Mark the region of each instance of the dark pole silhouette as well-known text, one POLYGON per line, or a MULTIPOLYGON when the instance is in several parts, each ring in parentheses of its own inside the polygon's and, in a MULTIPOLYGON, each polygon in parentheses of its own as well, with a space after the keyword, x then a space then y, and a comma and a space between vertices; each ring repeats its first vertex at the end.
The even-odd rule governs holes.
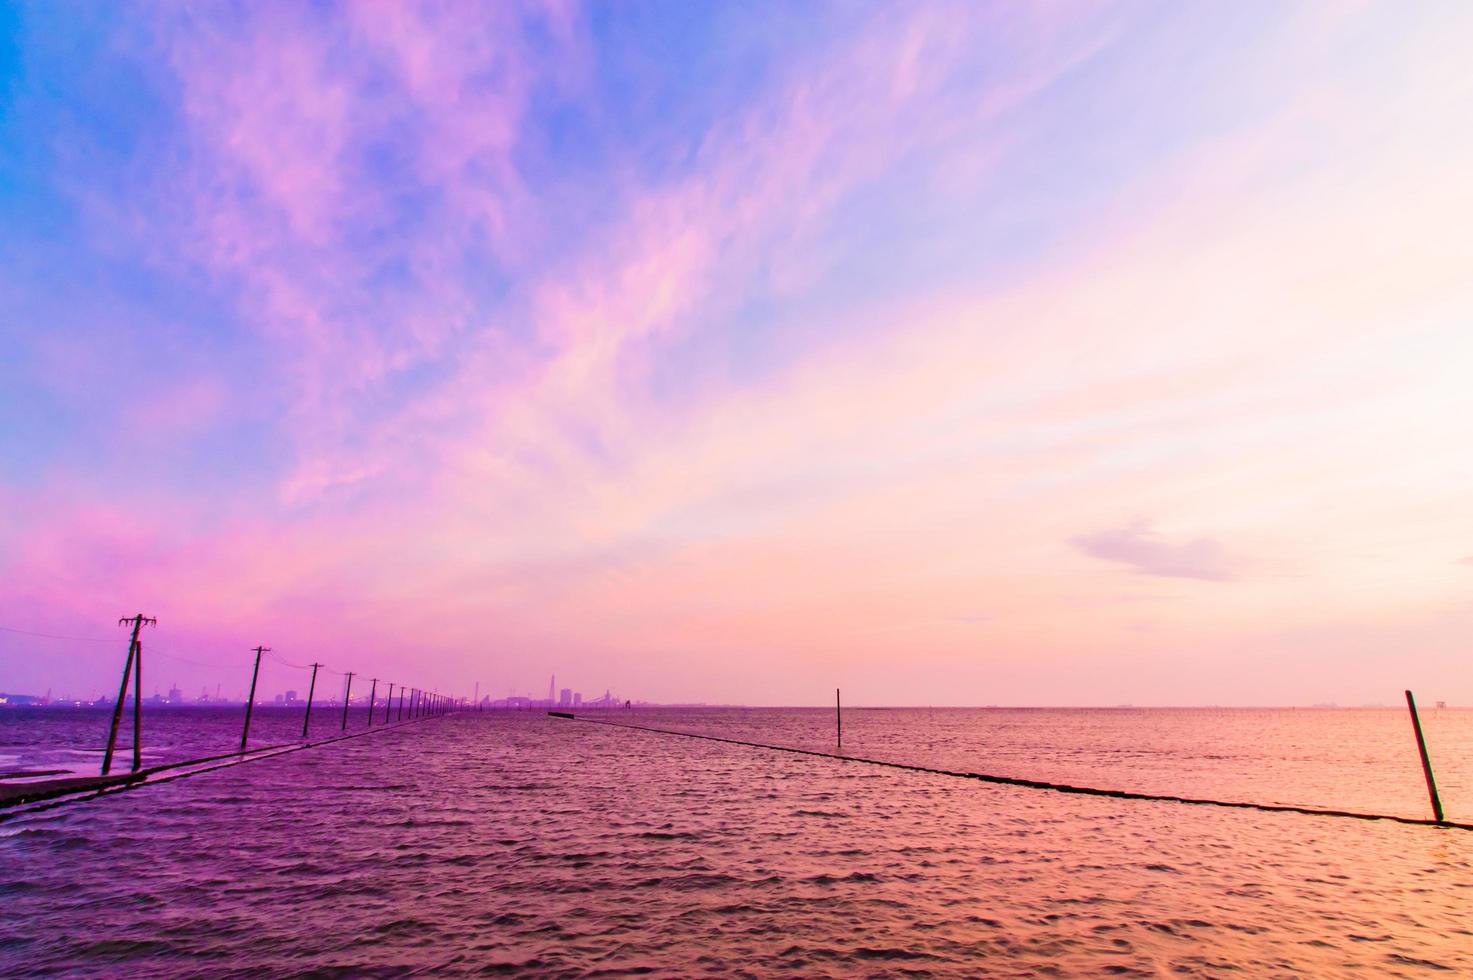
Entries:
POLYGON ((349 671, 346 676, 345 697, 343 709, 341 729, 345 731, 349 704, 351 693, 351 682, 355 672, 349 671))
POLYGON ((393 693, 394 683, 389 681, 388 693, 386 697, 386 710, 384 724, 388 724, 390 720, 390 716, 393 704, 393 693))
POLYGON ((132 771, 137 772, 141 767, 141 705, 142 691, 141 672, 142 644, 140 639, 134 642, 135 652, 133 660, 134 666, 134 686, 132 771))
POLYGON ((129 675, 134 670, 134 662, 137 655, 140 629, 144 623, 156 625, 157 619, 137 614, 133 617, 119 618, 119 625, 133 624, 118 697, 111 721, 108 740, 105 750, 101 774, 109 775, 128 685, 129 675))
MULTIPOLYGON (((102 763, 101 775, 109 774, 130 677, 137 644, 136 639, 130 639, 118 696, 111 720, 109 734, 102 763)), ((135 625, 134 636, 138 629, 135 625)))
POLYGON ((1405 695, 1411 718, 1426 783, 1435 820, 1440 823, 1444 821, 1444 814, 1437 789, 1429 757, 1412 692, 1406 689, 1405 695))
POLYGON ((404 687, 401 684, 396 720, 401 722, 403 719, 405 694, 404 687))
POLYGON ((312 670, 312 675, 309 684, 309 696, 307 701, 302 733, 304 739, 308 737, 308 728, 310 720, 310 715, 315 687, 315 679, 319 668, 324 665, 315 662, 311 664, 312 670))
POLYGON ((842 750, 842 712, 840 700, 840 690, 836 687, 836 721, 837 743, 838 747, 842 750))
POLYGON ((375 704, 376 694, 376 688, 377 678, 372 678, 371 690, 367 716, 367 726, 371 728, 375 704))
POLYGON ((246 750, 253 708, 260 662, 262 654, 270 649, 259 646, 253 649, 256 655, 249 695, 247 701, 245 719, 240 747, 241 753, 246 750))

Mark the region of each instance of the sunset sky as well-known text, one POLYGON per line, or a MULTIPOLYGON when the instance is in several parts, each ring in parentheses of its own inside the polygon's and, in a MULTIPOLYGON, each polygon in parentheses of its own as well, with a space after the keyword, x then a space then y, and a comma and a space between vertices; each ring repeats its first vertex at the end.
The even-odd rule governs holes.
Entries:
MULTIPOLYGON (((545 693, 549 673, 580 691, 668 701, 824 704, 838 685, 853 704, 1393 704, 1409 686, 1424 700, 1473 701, 1473 3, 1274 3, 680 3, 37 3, 0 6, 0 624, 0 641, 0 692, 98 694, 116 686, 125 646, 119 615, 154 614, 144 688, 245 689, 250 648, 456 693, 545 693)), ((300 673, 275 664, 262 679, 265 694, 306 685, 300 673)))

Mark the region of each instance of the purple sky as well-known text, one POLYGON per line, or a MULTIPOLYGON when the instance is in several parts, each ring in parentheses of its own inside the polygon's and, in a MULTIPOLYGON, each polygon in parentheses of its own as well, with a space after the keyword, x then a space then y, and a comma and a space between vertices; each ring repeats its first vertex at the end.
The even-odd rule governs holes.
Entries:
MULTIPOLYGON (((823 704, 836 684, 857 704, 1394 703, 1408 685, 1426 699, 1473 700, 1473 71, 1473 8, 1465 4, 876 4, 56 3, 0 10, 0 628, 90 638, 68 641, 0 631, 0 690, 98 693, 115 684, 124 646, 117 616, 156 614, 147 686, 244 690, 248 647, 447 691, 543 694, 549 672, 577 689, 655 699, 823 704)), ((305 688, 299 673, 276 665, 262 689, 305 688)))

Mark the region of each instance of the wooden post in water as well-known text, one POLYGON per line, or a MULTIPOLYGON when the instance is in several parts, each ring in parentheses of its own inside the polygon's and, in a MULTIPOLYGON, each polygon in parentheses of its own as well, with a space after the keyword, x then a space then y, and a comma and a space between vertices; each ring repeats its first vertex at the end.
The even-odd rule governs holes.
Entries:
POLYGON ((840 690, 836 687, 836 722, 837 740, 838 748, 842 750, 842 712, 840 698, 840 690))
POLYGON ((371 727, 375 703, 377 678, 372 678, 371 692, 368 708, 367 726, 371 727))
POLYGON ((386 697, 386 710, 384 724, 388 724, 390 720, 390 715, 393 703, 393 693, 394 683, 389 681, 388 693, 386 697))
POLYGON ((351 681, 355 673, 349 671, 346 676, 345 697, 342 718, 341 730, 345 731, 349 704, 351 693, 351 681))
POLYGON ((309 684, 309 696, 307 701, 302 733, 302 739, 308 738, 308 728, 310 720, 310 715, 315 687, 315 680, 318 669, 323 665, 315 662, 311 664, 312 670, 312 675, 309 684))
POLYGON ((135 641, 134 670, 134 692, 135 698, 133 712, 133 728, 132 771, 136 772, 141 769, 141 704, 142 694, 141 671, 142 646, 141 639, 135 641))
POLYGON ((405 692, 404 688, 401 684, 396 721, 402 721, 403 719, 405 692))
POLYGON ((1406 689, 1405 695, 1413 726, 1425 779, 1435 820, 1440 823, 1444 821, 1444 814, 1436 786, 1429 756, 1412 692, 1406 689))
POLYGON ((247 701, 245 719, 240 747, 241 753, 246 751, 259 670, 260 660, 263 652, 270 649, 259 646, 253 650, 256 654, 250 691, 247 701))
POLYGON ((143 623, 159 623, 157 619, 138 613, 138 615, 117 620, 119 626, 133 622, 133 634, 128 640, 128 659, 122 662, 122 684, 118 686, 118 703, 112 705, 112 724, 108 729, 108 745, 102 754, 102 774, 106 776, 112 767, 112 751, 118 743, 118 726, 122 721, 122 703, 128 699, 128 675, 133 672, 133 660, 138 654, 138 629, 143 628, 143 623))
POLYGON ((130 676, 132 671, 137 642, 136 638, 137 626, 135 625, 133 637, 129 642, 128 651, 117 700, 111 720, 109 734, 102 763, 101 775, 109 775, 130 676))

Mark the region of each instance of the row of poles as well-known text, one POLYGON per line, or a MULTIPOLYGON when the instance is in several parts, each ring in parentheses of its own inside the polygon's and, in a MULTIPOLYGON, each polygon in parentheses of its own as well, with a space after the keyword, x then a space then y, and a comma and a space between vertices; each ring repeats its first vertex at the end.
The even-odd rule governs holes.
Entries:
MULTIPOLYGON (((142 699, 141 666, 142 652, 139 634, 143 625, 157 625, 157 618, 138 615, 119 619, 119 625, 132 625, 132 633, 118 698, 115 704, 101 772, 106 776, 110 771, 130 675, 134 678, 135 699, 133 717, 133 772, 141 768, 141 703, 142 699)), ((1444 814, 1413 694, 1409 689, 1405 694, 1434 818, 1437 822, 1444 822, 1444 814)), ((411 687, 409 691, 408 715, 410 719, 444 714, 464 705, 464 700, 411 687)), ((255 659, 240 746, 241 753, 247 748, 261 658, 270 648, 254 647, 255 659)), ((301 737, 307 738, 317 673, 322 664, 313 662, 301 737)), ((341 727, 346 732, 353 672, 347 672, 341 727)), ((842 711, 840 690, 836 688, 835 696, 837 745, 842 751, 842 711)), ((389 681, 383 724, 388 724, 394 712, 394 683, 389 681)), ((378 678, 371 678, 373 685, 369 696, 367 726, 373 726, 378 678)), ((406 688, 400 684, 397 713, 392 720, 403 721, 406 714, 406 688)))
MULTIPOLYGON (((157 626, 157 618, 138 615, 119 619, 119 625, 131 625, 132 630, 118 697, 113 710, 101 771, 104 776, 110 773, 131 674, 134 689, 132 771, 141 769, 142 644, 140 636, 142 625, 157 626)), ((463 706, 464 700, 432 691, 398 685, 398 704, 394 702, 395 682, 388 682, 388 691, 384 703, 385 709, 382 723, 442 715, 463 706)), ((271 652, 271 648, 260 646, 254 648, 255 658, 240 745, 241 753, 247 749, 262 655, 271 652)), ((312 671, 302 730, 302 738, 307 739, 318 670, 325 665, 315 662, 310 665, 312 671)), ((352 680, 357 675, 347 671, 340 730, 347 730, 352 680)), ((368 704, 367 727, 373 727, 377 701, 377 678, 373 678, 368 704)))

